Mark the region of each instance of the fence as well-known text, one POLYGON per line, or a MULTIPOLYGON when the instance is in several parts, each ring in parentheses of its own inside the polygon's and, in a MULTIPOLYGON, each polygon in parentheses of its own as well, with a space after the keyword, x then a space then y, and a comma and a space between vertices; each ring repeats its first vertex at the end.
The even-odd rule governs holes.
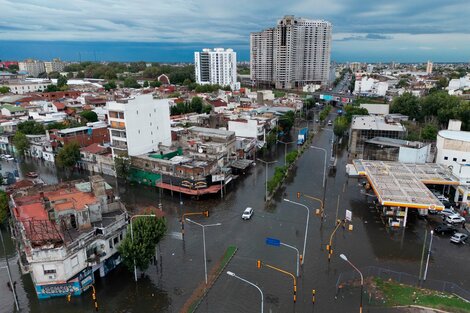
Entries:
MULTIPOLYGON (((377 277, 386 280, 390 279, 403 284, 425 288, 437 291, 445 292, 459 296, 465 300, 470 301, 470 291, 466 290, 454 283, 445 281, 429 279, 425 281, 420 280, 418 276, 412 275, 407 273, 394 271, 384 268, 371 266, 360 269, 365 279, 368 277, 377 277)), ((340 273, 336 285, 336 293, 337 295, 341 286, 350 284, 360 279, 360 275, 355 271, 340 273)))

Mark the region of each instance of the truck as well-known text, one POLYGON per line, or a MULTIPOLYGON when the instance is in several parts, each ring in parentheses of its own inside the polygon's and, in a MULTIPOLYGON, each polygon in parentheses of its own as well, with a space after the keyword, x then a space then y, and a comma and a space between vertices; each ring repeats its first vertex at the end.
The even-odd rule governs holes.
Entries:
POLYGON ((303 145, 308 137, 308 128, 303 128, 299 130, 297 142, 298 145, 303 145))

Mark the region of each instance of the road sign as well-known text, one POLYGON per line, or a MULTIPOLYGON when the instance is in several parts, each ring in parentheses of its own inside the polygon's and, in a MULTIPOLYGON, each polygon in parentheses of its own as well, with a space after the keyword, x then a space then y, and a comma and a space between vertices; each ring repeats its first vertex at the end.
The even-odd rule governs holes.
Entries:
POLYGON ((281 243, 280 240, 273 238, 266 238, 266 244, 269 245, 276 246, 280 246, 281 243))
POLYGON ((346 210, 346 216, 345 216, 347 221, 351 222, 352 220, 352 211, 348 210, 346 210))

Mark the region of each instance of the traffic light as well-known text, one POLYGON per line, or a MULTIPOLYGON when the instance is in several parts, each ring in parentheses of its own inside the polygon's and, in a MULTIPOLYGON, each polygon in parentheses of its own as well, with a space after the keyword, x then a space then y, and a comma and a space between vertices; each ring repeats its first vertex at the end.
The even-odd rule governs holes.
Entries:
POLYGON ((67 294, 67 301, 70 302, 71 300, 71 293, 67 294))
POLYGON ((326 249, 329 253, 330 249, 330 246, 328 245, 326 245, 326 249))
POLYGON ((203 215, 207 217, 209 217, 209 211, 207 210, 205 211, 203 211, 203 215))
POLYGON ((314 288, 312 291, 312 303, 315 303, 315 297, 316 291, 314 288))
POLYGON ((257 260, 257 267, 258 269, 261 268, 261 260, 257 260))
POLYGON ((297 192, 297 199, 300 199, 301 195, 301 193, 299 192, 297 192))

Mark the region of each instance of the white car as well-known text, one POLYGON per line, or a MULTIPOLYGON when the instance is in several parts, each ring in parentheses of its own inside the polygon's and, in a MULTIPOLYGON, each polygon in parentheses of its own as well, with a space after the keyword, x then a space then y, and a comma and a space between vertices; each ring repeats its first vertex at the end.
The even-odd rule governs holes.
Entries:
POLYGON ((250 220, 254 213, 254 211, 251 207, 247 207, 244 211, 242 215, 242 219, 245 220, 250 220))
POLYGON ((330 119, 328 122, 328 126, 332 126, 332 121, 330 119))
POLYGON ((8 161, 11 161, 15 159, 10 155, 4 155, 3 158, 8 161))
POLYGON ((450 239, 451 242, 459 244, 459 243, 463 243, 468 239, 468 235, 461 233, 455 233, 450 239))
POLYGON ((458 213, 457 212, 450 208, 445 208, 444 210, 440 211, 437 212, 442 215, 444 219, 448 216, 454 215, 458 213))
POLYGON ((465 220, 466 219, 458 214, 454 214, 446 217, 445 222, 449 224, 456 224, 463 223, 465 220))

